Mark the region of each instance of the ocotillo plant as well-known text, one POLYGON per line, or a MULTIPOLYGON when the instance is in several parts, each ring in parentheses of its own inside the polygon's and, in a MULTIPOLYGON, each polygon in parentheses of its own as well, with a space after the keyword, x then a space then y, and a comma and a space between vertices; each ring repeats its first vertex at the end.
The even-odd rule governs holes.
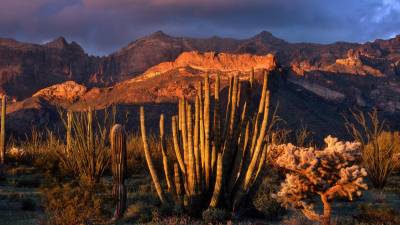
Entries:
POLYGON ((0 161, 1 159, 1 164, 4 164, 5 162, 5 156, 6 146, 5 139, 6 133, 5 129, 6 113, 6 96, 3 96, 2 101, 1 118, 1 122, 0 139, 0 152, 1 156, 0 161))
POLYGON ((61 166, 72 174, 84 179, 92 184, 97 183, 108 164, 110 160, 109 155, 108 148, 106 145, 108 138, 109 125, 97 122, 95 113, 90 109, 86 112, 74 112, 68 111, 66 120, 65 120, 63 111, 58 111, 66 129, 66 148, 57 152, 57 156, 59 157, 61 166))
MULTIPOLYGON (((229 89, 225 120, 221 118, 219 87, 220 87, 220 79, 217 75, 215 82, 214 102, 211 104, 209 76, 205 77, 204 84, 199 83, 199 89, 195 101, 193 114, 192 106, 186 99, 179 100, 178 115, 172 117, 172 134, 176 163, 168 162, 174 165, 174 182, 168 181, 171 177, 168 167, 163 167, 168 186, 175 185, 173 188, 169 188, 169 192, 175 196, 177 203, 181 203, 183 197, 185 207, 189 212, 210 207, 221 207, 234 211, 238 210, 242 203, 247 201, 248 194, 252 189, 265 165, 266 158, 268 129, 271 125, 270 110, 270 94, 268 88, 268 74, 265 72, 261 97, 259 102, 258 111, 254 113, 250 111, 252 102, 253 75, 250 76, 246 91, 241 91, 242 86, 237 75, 229 79, 229 89), (210 110, 213 104, 215 110, 210 110), (247 95, 244 99, 241 95, 247 95)), ((144 107, 140 108, 140 116, 142 136, 147 163, 159 197, 162 203, 169 204, 150 156, 146 136, 144 107)), ((160 122, 160 127, 164 127, 162 115, 160 122)))
POLYGON ((115 124, 112 129, 110 137, 111 149, 112 175, 113 173, 113 196, 117 201, 116 208, 114 214, 114 219, 119 219, 123 214, 126 209, 126 202, 127 194, 125 184, 126 175, 127 171, 126 144, 126 136, 125 132, 123 128, 120 124, 115 124))

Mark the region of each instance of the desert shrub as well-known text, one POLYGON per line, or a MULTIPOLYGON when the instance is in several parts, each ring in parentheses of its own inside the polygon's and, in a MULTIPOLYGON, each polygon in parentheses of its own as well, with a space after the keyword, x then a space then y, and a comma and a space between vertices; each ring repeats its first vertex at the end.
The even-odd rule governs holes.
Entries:
MULTIPOLYGON (((132 173, 138 173, 138 171, 141 171, 146 170, 147 167, 145 159, 143 152, 143 143, 141 137, 138 133, 133 133, 128 135, 127 140, 127 151, 128 171, 132 173)), ((157 136, 153 135, 149 135, 148 140, 150 149, 158 149, 159 147, 159 139, 157 136)), ((151 151, 152 158, 154 159, 157 166, 160 167, 162 159, 161 158, 157 151, 151 151)))
POLYGON ((148 204, 145 202, 141 201, 137 201, 130 205, 129 205, 126 211, 123 219, 126 221, 133 221, 141 223, 143 223, 151 221, 153 216, 152 213, 153 208, 148 204))
POLYGON ((278 169, 274 168, 270 168, 267 173, 256 193, 253 199, 253 203, 257 210, 259 210, 269 219, 277 219, 286 213, 286 209, 283 207, 281 205, 276 199, 271 196, 279 190, 279 184, 280 178, 278 169))
POLYGON ((55 224, 60 225, 83 224, 100 224, 105 221, 105 215, 108 214, 104 212, 103 207, 104 201, 99 195, 99 190, 94 190, 91 188, 74 183, 69 183, 59 186, 49 187, 42 190, 43 196, 43 206, 46 215, 41 224, 55 224))
POLYGON ((202 212, 202 218, 204 222, 210 224, 210 223, 213 224, 223 223, 224 222, 230 218, 230 214, 225 210, 216 208, 210 208, 202 212))
POLYGON ((380 189, 384 187, 388 178, 396 167, 395 152, 400 152, 400 147, 399 134, 396 132, 389 132, 384 130, 385 126, 385 121, 379 119, 377 110, 376 109, 366 115, 362 112, 352 112, 354 118, 354 122, 346 121, 346 127, 355 140, 361 143, 363 165, 368 172, 368 176, 375 188, 379 188, 380 189))
POLYGON ((391 225, 400 224, 400 219, 399 212, 390 207, 386 205, 381 206, 377 206, 376 204, 367 203, 369 204, 364 204, 360 206, 361 213, 357 214, 358 215, 353 216, 356 221, 356 224, 364 223, 367 224, 382 224, 391 225))
POLYGON ((36 128, 32 128, 31 135, 27 135, 25 140, 21 144, 21 149, 26 152, 23 156, 22 161, 29 164, 30 162, 34 167, 44 171, 50 171, 53 173, 58 170, 58 165, 59 161, 57 157, 56 152, 63 148, 64 146, 55 134, 49 130, 47 130, 44 132, 39 132, 36 128))
POLYGON ((329 136, 325 139, 326 147, 320 151, 314 148, 295 147, 291 144, 276 146, 274 148, 281 148, 285 149, 284 153, 277 159, 277 164, 287 170, 286 179, 281 185, 281 189, 275 196, 285 207, 289 206, 300 209, 307 218, 326 224, 330 224, 331 208, 330 202, 337 196, 345 197, 352 201, 354 196, 361 196, 361 189, 367 189, 367 185, 363 181, 363 177, 367 175, 364 169, 355 164, 361 153, 359 150, 360 144, 356 142, 348 142, 344 143, 335 138, 329 136), (321 215, 316 212, 314 208, 315 197, 319 197, 323 205, 323 212, 321 215))
POLYGON ((63 120, 66 129, 67 138, 66 136, 67 143, 65 147, 56 152, 62 169, 73 175, 91 183, 98 182, 100 178, 108 166, 110 159, 108 143, 108 139, 109 129, 111 126, 108 120, 101 121, 97 120, 96 115, 89 108, 89 112, 68 112, 65 120, 64 115, 61 111, 60 116, 63 120))

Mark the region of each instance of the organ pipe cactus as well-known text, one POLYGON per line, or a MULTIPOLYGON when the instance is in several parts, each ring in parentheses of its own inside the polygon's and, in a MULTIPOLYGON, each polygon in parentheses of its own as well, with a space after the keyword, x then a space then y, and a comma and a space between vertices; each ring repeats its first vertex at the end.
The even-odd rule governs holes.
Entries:
POLYGON ((126 209, 126 203, 127 193, 125 183, 127 172, 126 144, 126 136, 125 132, 123 128, 120 124, 115 124, 112 129, 110 137, 111 149, 112 175, 113 173, 113 195, 117 202, 114 214, 114 219, 119 219, 123 214, 126 209))
MULTIPOLYGON (((178 204, 182 203, 182 195, 185 208, 189 211, 216 207, 223 207, 229 210, 236 211, 246 202, 248 195, 260 177, 260 171, 265 167, 268 138, 268 130, 272 123, 270 112, 270 93, 268 87, 268 73, 265 72, 258 112, 251 112, 252 89, 254 85, 254 76, 252 72, 247 85, 243 84, 237 75, 228 79, 229 89, 225 117, 221 118, 220 99, 220 79, 217 75, 214 84, 214 101, 211 103, 210 88, 210 82, 208 74, 198 86, 198 92, 194 100, 194 107, 185 98, 179 99, 178 110, 178 115, 172 116, 172 132, 173 150, 175 154, 176 162, 171 162, 171 158, 167 159, 164 163, 164 171, 169 192, 174 195, 178 204), (171 181, 171 177, 165 164, 174 164, 174 182, 171 181), (246 91, 241 89, 247 87, 246 91), (246 95, 244 99, 240 97, 246 95)), ((140 107, 140 116, 142 136, 147 163, 160 200, 164 204, 168 204, 165 194, 151 159, 147 143, 144 108, 140 107)), ((164 123, 160 121, 160 134, 163 140, 164 123)), ((165 147, 162 143, 161 152, 165 161, 165 147)))
POLYGON ((6 96, 4 95, 2 99, 1 117, 1 121, 0 140, 0 156, 1 164, 4 164, 5 162, 5 158, 6 144, 5 140, 6 136, 6 132, 5 128, 6 124, 6 96))

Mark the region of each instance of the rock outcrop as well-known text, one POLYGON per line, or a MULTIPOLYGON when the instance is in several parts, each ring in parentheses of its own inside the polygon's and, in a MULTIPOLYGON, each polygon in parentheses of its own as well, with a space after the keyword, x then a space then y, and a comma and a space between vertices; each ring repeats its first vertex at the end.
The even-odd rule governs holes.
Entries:
POLYGON ((87 88, 84 86, 77 83, 73 81, 68 81, 63 83, 54 85, 43 89, 37 92, 32 96, 35 97, 41 97, 51 102, 68 102, 72 103, 76 101, 81 97, 87 92, 87 88))

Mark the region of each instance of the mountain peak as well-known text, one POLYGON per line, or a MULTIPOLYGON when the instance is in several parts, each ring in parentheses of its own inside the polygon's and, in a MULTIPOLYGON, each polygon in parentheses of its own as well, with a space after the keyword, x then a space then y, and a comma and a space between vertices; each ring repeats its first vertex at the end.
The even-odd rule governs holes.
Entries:
POLYGON ((255 37, 274 37, 272 33, 264 30, 259 33, 260 34, 255 35, 255 37))
POLYGON ((163 38, 170 37, 170 36, 166 34, 161 30, 159 30, 149 35, 149 37, 156 38, 163 38))
POLYGON ((61 36, 52 41, 45 44, 48 47, 59 48, 63 48, 67 46, 68 44, 68 43, 64 37, 61 36))
POLYGON ((265 31, 263 31, 256 35, 251 39, 256 40, 260 40, 264 42, 269 42, 277 44, 280 43, 288 43, 285 40, 275 37, 272 33, 264 30, 265 31))

